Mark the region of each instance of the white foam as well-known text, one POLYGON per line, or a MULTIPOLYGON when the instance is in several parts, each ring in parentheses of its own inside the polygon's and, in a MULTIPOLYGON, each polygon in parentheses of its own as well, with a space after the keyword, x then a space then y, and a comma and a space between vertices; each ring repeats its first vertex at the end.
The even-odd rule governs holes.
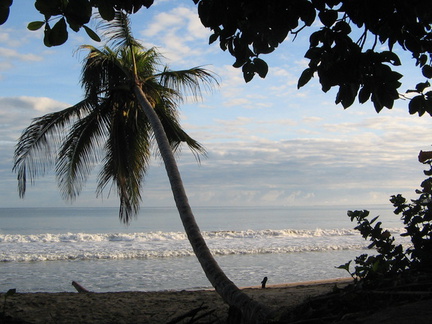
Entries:
MULTIPOLYGON (((141 242, 164 241, 171 241, 184 240, 187 238, 185 233, 181 232, 153 232, 147 233, 144 232, 140 233, 106 233, 101 234, 75 233, 53 234, 48 233, 42 234, 25 235, 21 234, 0 234, 0 243, 36 243, 40 242, 47 243, 72 242, 105 242, 114 241, 141 242)), ((265 230, 225 231, 215 231, 203 232, 204 239, 246 239, 285 237, 326 237, 359 236, 358 230, 348 229, 318 229, 312 230, 296 230, 292 229, 278 230, 265 230)), ((398 229, 394 229, 390 231, 395 234, 399 234, 402 230, 398 229)))
MULTIPOLYGON (((77 233, 24 235, 20 234, 0 234, 0 261, 8 262, 50 261, 69 260, 132 259, 167 258, 186 257, 194 255, 185 234, 181 232, 143 232, 141 233, 114 233, 100 234, 77 233)), ((296 230, 287 229, 285 230, 270 230, 218 231, 202 232, 213 254, 219 255, 273 254, 311 252, 364 249, 369 243, 355 230, 337 229, 296 230)))

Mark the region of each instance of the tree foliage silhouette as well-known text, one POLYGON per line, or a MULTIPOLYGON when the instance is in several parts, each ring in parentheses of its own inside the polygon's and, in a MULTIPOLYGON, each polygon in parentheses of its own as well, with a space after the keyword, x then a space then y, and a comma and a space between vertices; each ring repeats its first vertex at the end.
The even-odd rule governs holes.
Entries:
MULTIPOLYGON (((280 44, 290 38, 295 39, 298 34, 310 31, 309 46, 304 56, 309 60, 308 66, 299 77, 298 87, 302 87, 316 76, 324 92, 337 88, 336 102, 348 109, 357 99, 359 103, 372 102, 376 111, 380 112, 384 107, 391 109, 395 100, 403 97, 409 100, 408 108, 411 114, 432 114, 432 93, 429 80, 432 76, 432 7, 429 0, 415 0, 411 1, 397 0, 371 1, 337 0, 276 0, 272 1, 254 0, 192 0, 196 4, 199 17, 203 25, 211 30, 210 43, 218 41, 222 50, 227 51, 235 58, 234 66, 242 69, 245 81, 250 82, 256 74, 264 78, 269 70, 263 56, 276 50, 280 44), (401 75, 396 69, 402 62, 396 53, 397 49, 411 54, 416 66, 425 78, 408 90, 399 91, 401 75)), ((48 47, 63 44, 68 39, 68 29, 78 31, 81 27, 96 41, 99 37, 86 24, 90 21, 93 7, 107 21, 112 20, 117 9, 133 13, 153 5, 153 0, 36 0, 35 7, 44 16, 43 20, 29 23, 29 28, 33 30, 44 27, 44 42, 48 47)), ((0 0, 0 24, 7 20, 12 0, 0 0)))

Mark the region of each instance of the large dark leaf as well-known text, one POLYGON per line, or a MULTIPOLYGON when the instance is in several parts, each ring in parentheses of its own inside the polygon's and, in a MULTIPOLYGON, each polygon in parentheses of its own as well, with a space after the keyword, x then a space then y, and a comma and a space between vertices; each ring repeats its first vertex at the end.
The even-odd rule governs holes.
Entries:
POLYGON ((429 82, 426 82, 422 83, 418 83, 416 86, 416 90, 420 93, 424 91, 424 89, 427 89, 425 88, 430 87, 430 83, 429 82))
POLYGON ((104 20, 109 21, 113 20, 115 16, 115 11, 113 6, 107 1, 101 1, 98 5, 98 10, 100 15, 104 20))
POLYGON ((253 62, 255 66, 255 70, 261 78, 265 78, 268 72, 268 67, 267 63, 263 60, 258 58, 254 58, 253 62))
POLYGON ((424 65, 422 69, 422 74, 427 78, 432 78, 432 67, 429 65, 424 65))
POLYGON ((359 92, 359 96, 358 97, 361 104, 365 103, 368 99, 369 100, 371 94, 370 87, 368 86, 363 86, 359 92))
POLYGON ((396 66, 400 66, 401 64, 401 62, 398 56, 398 55, 393 52, 389 51, 385 51, 381 53, 380 54, 380 55, 384 62, 389 62, 394 65, 396 66))
POLYGON ((141 0, 143 5, 147 8, 148 8, 152 5, 154 1, 152 0, 141 0))
POLYGON ((209 40, 209 44, 211 44, 216 41, 219 36, 220 35, 216 33, 212 33, 214 34, 210 35, 209 40))
POLYGON ((301 19, 307 26, 311 26, 315 20, 316 16, 316 12, 314 6, 308 1, 304 1, 303 0, 301 8, 299 5, 300 12, 301 11, 300 15, 301 19))
POLYGON ((301 88, 303 86, 308 83, 313 76, 314 70, 307 68, 302 73, 298 81, 297 88, 301 88))
POLYGON ((338 17, 338 15, 337 11, 333 10, 324 10, 326 11, 321 11, 319 14, 320 21, 326 26, 329 27, 333 25, 338 17))
POLYGON ((89 1, 87 0, 76 0, 72 1, 69 1, 69 2, 66 8, 66 11, 65 15, 67 16, 68 20, 80 26, 89 22, 90 20, 91 15, 92 11, 92 7, 89 1))
POLYGON ((409 105, 409 113, 412 114, 419 113, 420 116, 423 115, 424 111, 424 107, 423 109, 424 103, 424 97, 421 95, 417 96, 416 96, 410 100, 409 105))
POLYGON ((49 17, 53 16, 60 15, 62 14, 65 8, 63 6, 64 2, 61 0, 36 0, 35 2, 35 6, 38 11, 44 15, 49 17))
POLYGON ((48 22, 46 22, 44 31, 44 35, 43 42, 44 40, 44 45, 48 47, 51 47, 52 45, 50 42, 50 38, 51 28, 48 22))
POLYGON ((244 79, 246 83, 251 81, 253 79, 255 72, 253 64, 250 62, 248 62, 242 66, 242 70, 244 79))
POLYGON ((7 20, 9 16, 10 11, 10 7, 12 4, 12 0, 0 0, 0 25, 4 24, 7 20))
POLYGON ((333 29, 337 32, 347 35, 350 33, 351 33, 351 28, 347 22, 343 21, 338 21, 340 22, 337 22, 333 29))
POLYGON ((68 37, 67 27, 65 18, 62 18, 54 25, 49 34, 49 42, 52 46, 56 46, 64 44, 67 41, 68 37))

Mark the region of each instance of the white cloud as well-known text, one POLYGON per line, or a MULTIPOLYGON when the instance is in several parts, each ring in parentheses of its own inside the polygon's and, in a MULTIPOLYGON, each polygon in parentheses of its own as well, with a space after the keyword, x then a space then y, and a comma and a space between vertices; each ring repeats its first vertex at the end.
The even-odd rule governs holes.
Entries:
POLYGON ((298 79, 299 76, 290 72, 286 69, 278 67, 272 67, 268 70, 270 74, 276 77, 280 77, 282 82, 286 85, 293 86, 293 85, 297 85, 298 79))
POLYGON ((154 16, 152 21, 140 32, 147 44, 149 39, 156 40, 155 44, 169 61, 178 63, 186 61, 193 61, 193 57, 200 57, 209 52, 211 48, 204 46, 205 42, 204 39, 208 37, 209 33, 201 24, 195 11, 191 8, 182 6, 174 8, 167 12, 162 12, 154 16), (200 46, 196 47, 196 41, 199 41, 200 46))
POLYGON ((0 57, 7 59, 16 59, 22 61, 41 61, 43 58, 41 56, 33 54, 22 54, 20 53, 16 50, 8 48, 0 47, 0 57))
POLYGON ((11 36, 11 30, 9 29, 5 29, 0 31, 0 43, 4 44, 11 47, 15 47, 19 46, 22 42, 22 38, 12 37, 11 36))
POLYGON ((21 96, 19 97, 0 97, 0 133, 3 140, 9 139, 7 140, 14 142, 25 127, 29 126, 32 119, 47 113, 66 108, 68 105, 64 103, 56 101, 52 99, 44 97, 33 97, 21 96))

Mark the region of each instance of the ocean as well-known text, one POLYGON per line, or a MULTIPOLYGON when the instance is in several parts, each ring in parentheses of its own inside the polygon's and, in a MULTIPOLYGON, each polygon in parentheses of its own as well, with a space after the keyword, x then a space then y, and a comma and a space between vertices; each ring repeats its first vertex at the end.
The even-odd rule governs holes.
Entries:
MULTIPOLYGON (((190 247, 175 208, 142 208, 138 217, 127 226, 118 221, 118 208, 0 208, 0 292, 13 288, 20 292, 62 292, 75 291, 70 282, 76 281, 89 290, 96 292, 175 290, 205 289, 211 287, 190 247)), ((208 245, 222 268, 231 280, 241 287, 260 285, 264 276, 268 277, 268 284, 275 284, 347 277, 348 273, 335 267, 345 263, 363 253, 373 254, 374 250, 365 250, 368 244, 354 228, 346 214, 348 207, 200 207, 193 210, 208 245)), ((373 206, 369 208, 372 217, 380 215, 383 227, 389 229, 397 238, 402 231, 402 223, 389 206, 373 206)))

